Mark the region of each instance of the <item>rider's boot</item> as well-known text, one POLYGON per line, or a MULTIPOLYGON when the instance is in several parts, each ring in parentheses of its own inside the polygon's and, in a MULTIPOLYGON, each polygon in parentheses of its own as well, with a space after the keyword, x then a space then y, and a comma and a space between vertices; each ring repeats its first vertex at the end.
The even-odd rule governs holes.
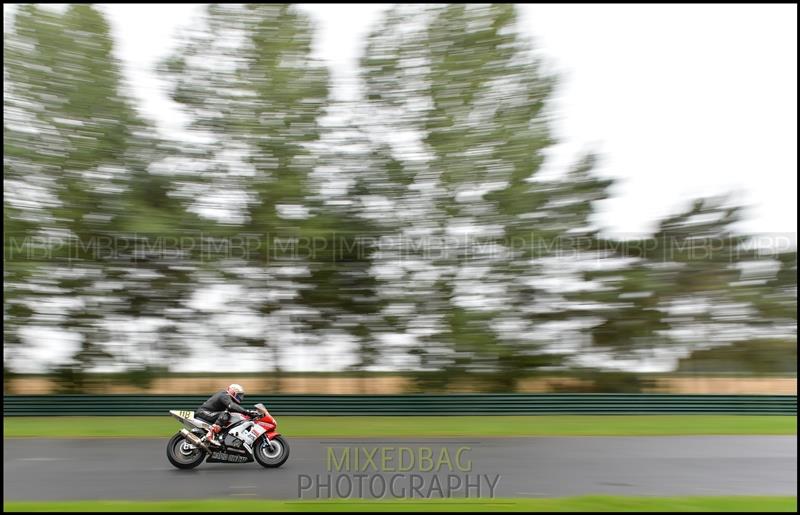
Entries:
POLYGON ((219 446, 222 444, 216 439, 216 435, 221 431, 221 426, 214 424, 209 428, 208 432, 204 438, 204 440, 215 446, 219 446))

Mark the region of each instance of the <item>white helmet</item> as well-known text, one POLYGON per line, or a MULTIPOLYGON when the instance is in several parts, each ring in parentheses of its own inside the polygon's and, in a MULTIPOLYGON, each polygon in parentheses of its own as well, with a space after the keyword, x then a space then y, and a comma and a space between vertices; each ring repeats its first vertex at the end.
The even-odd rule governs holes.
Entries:
POLYGON ((227 387, 227 392, 237 403, 241 403, 244 397, 244 390, 242 386, 238 384, 232 384, 227 387))

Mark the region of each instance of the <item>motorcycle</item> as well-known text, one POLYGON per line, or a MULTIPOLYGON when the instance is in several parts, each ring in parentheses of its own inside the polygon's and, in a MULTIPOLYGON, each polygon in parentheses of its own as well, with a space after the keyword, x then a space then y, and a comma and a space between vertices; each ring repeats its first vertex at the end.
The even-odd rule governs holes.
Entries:
POLYGON ((280 467, 289 458, 289 444, 276 430, 277 422, 262 403, 254 406, 261 416, 253 417, 238 413, 230 413, 230 422, 221 435, 221 445, 214 445, 204 439, 211 424, 194 417, 194 411, 178 410, 169 410, 170 414, 183 424, 183 428, 171 438, 167 446, 167 457, 171 464, 180 469, 190 469, 198 466, 205 460, 209 463, 217 462, 234 463, 249 463, 255 460, 262 466, 268 468, 280 467))

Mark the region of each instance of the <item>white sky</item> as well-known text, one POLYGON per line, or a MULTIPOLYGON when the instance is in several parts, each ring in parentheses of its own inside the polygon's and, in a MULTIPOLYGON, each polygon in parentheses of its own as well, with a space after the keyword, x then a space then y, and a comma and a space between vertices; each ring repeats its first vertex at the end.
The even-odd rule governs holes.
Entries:
MULTIPOLYGON (((797 5, 563 5, 521 4, 522 22, 562 81, 554 107, 559 118, 553 129, 561 142, 552 152, 549 169, 562 170, 585 148, 602 154, 600 173, 620 179, 612 200, 606 202, 598 222, 619 233, 651 230, 656 219, 684 207, 693 196, 731 192, 749 208, 744 230, 762 233, 797 233, 797 5)), ((165 128, 178 127, 182 117, 163 94, 152 71, 153 63, 171 49, 176 28, 202 11, 202 5, 178 4, 102 5, 110 16, 118 41, 118 49, 145 112, 165 128)), ((300 4, 301 8, 312 15, 319 32, 315 53, 330 64, 335 96, 353 99, 357 59, 369 28, 389 4, 300 4)))
MULTIPOLYGON (((797 5, 618 5, 520 4, 521 22, 553 69, 563 78, 554 106, 558 119, 553 129, 561 143, 552 150, 548 171, 561 172, 584 149, 601 153, 600 173, 620 180, 597 221, 617 234, 652 230, 655 220, 686 206, 693 196, 731 192, 749 208, 743 230, 761 233, 797 233, 797 5)), ((99 4, 109 16, 133 94, 140 98, 142 109, 167 137, 183 120, 176 106, 165 96, 153 71, 154 64, 174 47, 176 29, 202 13, 203 4, 99 4)), ((356 62, 369 28, 390 4, 297 4, 312 16, 318 30, 315 53, 331 66, 335 97, 355 98, 356 62)))

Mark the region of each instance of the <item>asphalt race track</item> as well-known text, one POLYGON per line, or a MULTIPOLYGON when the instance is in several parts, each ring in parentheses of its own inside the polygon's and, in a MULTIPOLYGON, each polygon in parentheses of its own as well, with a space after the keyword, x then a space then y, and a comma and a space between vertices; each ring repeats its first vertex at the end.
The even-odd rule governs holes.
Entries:
POLYGON ((392 497, 388 489, 392 476, 403 475, 391 485, 396 493, 413 486, 410 475, 419 475, 418 489, 410 497, 441 497, 432 484, 444 485, 445 496, 463 497, 465 486, 470 497, 547 497, 593 494, 639 495, 797 495, 797 444, 795 436, 617 437, 565 437, 426 439, 330 439, 293 438, 286 434, 292 449, 288 462, 280 469, 264 469, 257 464, 203 464, 190 471, 175 470, 165 458, 166 439, 4 439, 4 500, 268 498, 287 499, 324 499, 336 497, 392 497), (439 472, 426 472, 431 462, 420 458, 427 447, 439 472), (344 462, 345 451, 351 453, 349 465, 344 462), (357 484, 366 492, 358 496, 357 484), (382 451, 390 460, 381 462, 382 451))

